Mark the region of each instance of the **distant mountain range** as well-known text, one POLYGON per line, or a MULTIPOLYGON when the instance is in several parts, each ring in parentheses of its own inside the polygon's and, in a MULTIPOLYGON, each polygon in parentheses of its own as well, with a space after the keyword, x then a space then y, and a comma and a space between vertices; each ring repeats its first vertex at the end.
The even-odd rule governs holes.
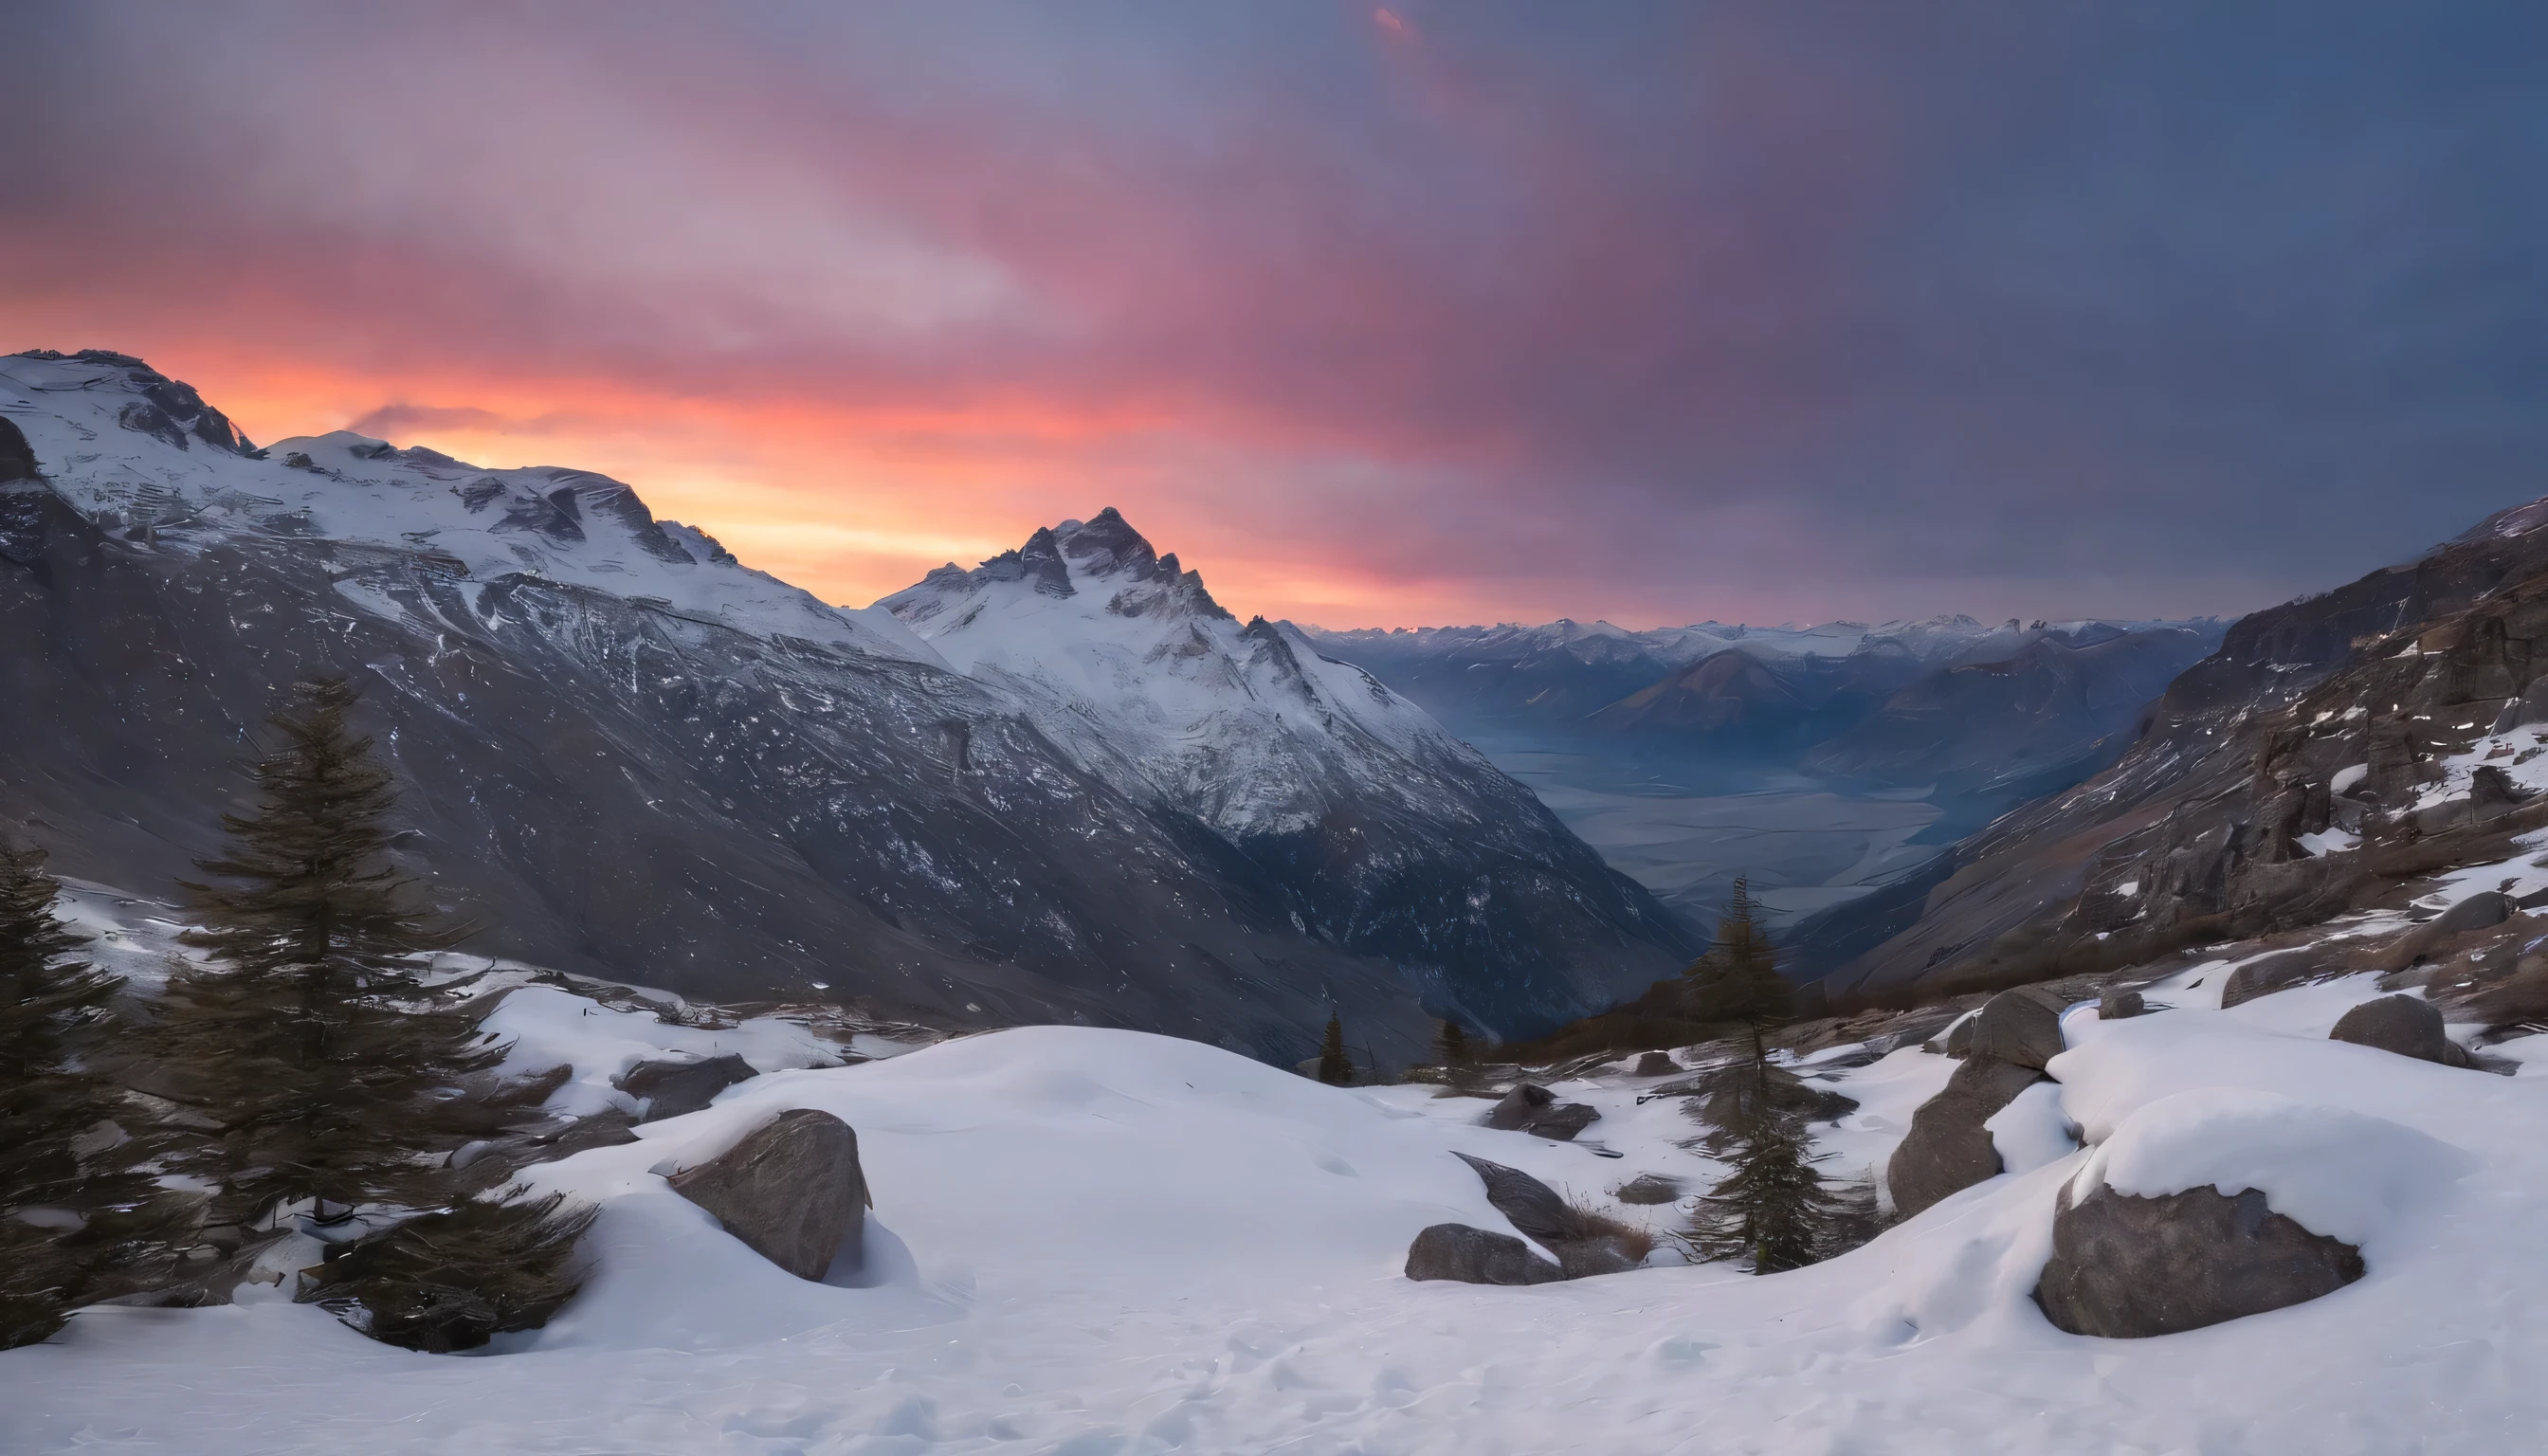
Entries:
MULTIPOLYGON (((2548 500, 2505 510, 2419 558, 2237 620, 2214 654, 2177 676, 2145 715, 2144 730, 2120 761, 2074 787, 2019 808, 1959 849, 1954 872, 1905 905, 1897 923, 1832 972, 1830 990, 1845 998, 1906 1000, 2137 963, 2181 948, 2294 931, 2376 906, 2395 910, 2423 877, 2455 865, 2512 861, 2548 816, 2548 500)), ((2459 885, 2458 896, 2494 887, 2481 878, 2459 885)))
POLYGON ((1811 975, 1864 949, 1871 928, 1901 916, 1900 900, 1953 868, 1952 845, 2011 808, 2083 779, 2114 761, 2132 741, 2144 706, 2222 640, 2220 620, 1985 623, 1960 615, 1915 621, 1764 628, 1714 623, 1635 632, 1603 623, 1302 633, 1324 651, 1364 668, 1529 781, 1589 841, 1693 918, 1705 922, 1737 873, 1749 873, 1794 944, 1794 968, 1811 975))
POLYGON ((1382 1056, 1412 1053, 1446 1013, 1489 1033, 1522 1034, 1581 1013, 1684 963, 1696 946, 1686 926, 1424 712, 1280 624, 1237 622, 1112 511, 1053 528, 971 572, 948 567, 879 608, 843 610, 739 563, 703 532, 655 517, 627 485, 585 471, 495 470, 342 431, 255 448, 193 390, 122 354, 38 352, 0 358, 0 827, 51 849, 60 871, 140 894, 160 893, 216 841, 258 724, 295 678, 345 673, 365 687, 367 721, 405 780, 399 858, 480 927, 471 949, 722 999, 851 997, 947 1025, 1074 1020, 1173 1032, 1280 1057, 1303 1054, 1332 1008, 1382 1056))

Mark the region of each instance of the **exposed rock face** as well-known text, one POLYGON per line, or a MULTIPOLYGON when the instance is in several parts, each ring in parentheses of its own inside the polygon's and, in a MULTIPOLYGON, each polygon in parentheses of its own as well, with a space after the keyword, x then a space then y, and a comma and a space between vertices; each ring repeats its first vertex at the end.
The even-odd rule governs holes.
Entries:
POLYGON ((2018 1066, 2041 1069, 2064 1048, 2059 1018, 2064 1007, 2061 999, 2038 986, 2007 990, 1992 997, 1972 1022, 1967 1056, 1988 1058, 2018 1066))
POLYGON ((1474 1169, 1484 1183, 1489 1202, 1524 1235, 1548 1245, 1583 1237, 1588 1231, 1577 1215, 1554 1190, 1530 1175, 1506 1166, 1462 1153, 1455 1154, 1474 1169))
POLYGON ((2347 1010, 2329 1033, 2330 1040, 2370 1046, 2403 1055, 2453 1066, 2470 1066, 2468 1052, 2447 1038, 2440 1010, 2415 995, 2398 994, 2366 1002, 2347 1010))
POLYGON ((632 1095, 648 1100, 644 1121, 658 1121, 705 1109, 722 1090, 758 1075, 757 1070, 739 1054, 729 1054, 693 1060, 655 1060, 642 1062, 621 1077, 615 1085, 632 1095))
POLYGON ((837 1117, 815 1109, 793 1109, 778 1114, 715 1159, 672 1175, 672 1188, 716 1217, 728 1232, 779 1266, 803 1279, 819 1280, 839 1257, 862 1258, 864 1211, 872 1202, 860 1164, 855 1132, 837 1117))
POLYGON ((1494 1106, 1486 1116, 1485 1126, 1502 1131, 1518 1131, 1555 1102, 1554 1094, 1544 1087, 1529 1083, 1518 1084, 1494 1106))
POLYGON ((1611 1230, 1573 1209, 1554 1190, 1524 1172, 1463 1153, 1458 1155, 1480 1175, 1491 1204, 1521 1232, 1556 1254, 1563 1277, 1574 1278, 1620 1272, 1636 1267, 1636 1262, 1615 1244, 1611 1230))
POLYGON ((2436 938, 2498 926, 2508 918, 2513 908, 2508 898, 2498 891, 2479 891, 2456 902, 2430 925, 2436 938))
POLYGON ((1523 1241, 1512 1236, 1458 1224, 1440 1224, 1422 1229, 1410 1245, 1404 1270, 1410 1280, 1443 1280, 1496 1285, 1529 1285, 1557 1281, 1569 1277, 1560 1266, 1536 1254, 1523 1241))
POLYGON ((1517 1085, 1486 1115, 1485 1126, 1502 1131, 1519 1131, 1559 1140, 1571 1140, 1600 1116, 1598 1111, 1585 1104, 1558 1104, 1553 1093, 1537 1084, 1521 1083, 1517 1085))
POLYGON ((1647 1051, 1639 1057, 1632 1074, 1641 1077, 1677 1074, 1683 1068, 1668 1053, 1661 1051, 1647 1051))
POLYGON ((2199 942, 2241 940, 2318 925, 2398 883, 2441 868, 2506 858, 2512 837, 2548 824, 2548 796, 2524 793, 2508 764, 2467 758, 2491 724, 2533 720, 2548 688, 2548 500, 2502 512, 2424 558, 2240 619, 2216 653, 2180 675, 2146 713, 2138 740, 2115 766, 2074 790, 2016 810, 1957 848, 1956 873, 1928 893, 1918 921, 1828 978, 1836 996, 1917 986, 1934 995, 2130 965, 2199 942))
POLYGON ((2324 960, 2324 953, 2312 947, 2258 957, 2231 970, 2222 988, 2221 1005, 2226 1010, 2256 998, 2309 983, 2332 973, 2324 960))
POLYGON ((2074 1334, 2135 1338, 2182 1331, 2294 1305, 2327 1294, 2362 1277, 2363 1263, 2357 1247, 2314 1232, 2268 1209, 2264 1193, 2250 1189, 2228 1198, 2208 1186, 2155 1198, 2124 1195, 2101 1183, 2073 1206, 2064 1194, 2053 1225, 2053 1251, 2036 1291, 2037 1302, 2052 1324, 2074 1334))
POLYGON ((1637 1206, 1654 1206, 1674 1203, 1682 1196, 1684 1185, 1680 1179, 1666 1174, 1646 1173, 1620 1186, 1613 1195, 1621 1203, 1637 1206))
POLYGON ((2133 1018, 2145 1014, 2148 1009, 2141 993, 2137 990, 2114 988, 2101 993, 2099 1004, 2099 1016, 2101 1020, 2110 1021, 2133 1018))
POLYGON ((2024 1089, 2045 1078, 2038 1069, 1976 1056, 1962 1061, 1940 1093, 1918 1108, 1910 1130, 1887 1163, 1886 1185, 1898 1214, 1910 1218, 1956 1192, 1997 1176, 2002 1169, 1998 1151, 1985 1124, 2024 1089))

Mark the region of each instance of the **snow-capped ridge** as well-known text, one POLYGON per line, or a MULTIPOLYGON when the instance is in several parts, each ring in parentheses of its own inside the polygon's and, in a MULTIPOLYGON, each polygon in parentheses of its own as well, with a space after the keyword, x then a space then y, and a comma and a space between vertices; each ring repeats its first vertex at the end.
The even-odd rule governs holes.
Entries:
POLYGON ((170 380, 132 356, 91 349, 71 356, 46 350, 0 357, 0 414, 18 425, 54 492, 108 534, 158 549, 190 552, 222 542, 287 540, 385 549, 441 578, 490 582, 516 576, 581 587, 680 611, 759 636, 790 638, 939 666, 935 655, 886 613, 834 606, 741 563, 705 532, 656 517, 632 486, 596 472, 563 466, 489 468, 345 429, 286 438, 257 450, 189 386, 170 380))

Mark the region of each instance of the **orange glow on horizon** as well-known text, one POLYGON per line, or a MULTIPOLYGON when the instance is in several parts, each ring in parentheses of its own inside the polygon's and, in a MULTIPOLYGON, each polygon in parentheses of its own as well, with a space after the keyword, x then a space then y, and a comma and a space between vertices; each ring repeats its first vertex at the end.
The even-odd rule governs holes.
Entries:
MULTIPOLYGON (((398 372, 335 367, 195 339, 78 340, 65 345, 119 347, 191 384, 259 444, 363 425, 368 416, 405 410, 417 417, 370 429, 400 446, 420 445, 490 469, 553 464, 599 471, 631 484, 656 513, 708 531, 746 563, 842 605, 863 606, 951 560, 964 566, 1017 545, 1037 527, 1116 505, 1164 552, 1176 551, 1231 611, 1336 626, 1404 625, 1518 619, 1514 601, 1479 599, 1470 582, 1412 580, 1366 566, 1320 541, 1287 552, 1201 500, 1175 445, 1193 435, 1196 421, 1142 401, 1069 410, 1027 399, 929 405, 673 393, 619 380, 556 376, 474 379, 446 371, 398 372)), ((1255 431, 1213 422, 1217 444, 1255 431)))

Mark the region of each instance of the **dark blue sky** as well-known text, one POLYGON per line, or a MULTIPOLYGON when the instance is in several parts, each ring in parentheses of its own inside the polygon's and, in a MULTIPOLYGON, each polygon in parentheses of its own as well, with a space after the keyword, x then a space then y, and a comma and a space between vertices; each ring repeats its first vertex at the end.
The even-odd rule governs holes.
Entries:
POLYGON ((612 469, 757 562, 852 600, 1111 502, 1206 573, 1232 606, 1348 625, 1604 614, 1634 625, 1700 618, 2232 612, 2352 578, 2548 488, 2548 8, 2533 4, 1764 4, 1737 5, 427 7, 13 6, 9 143, 0 149, 0 347, 125 347, 191 379, 264 436, 349 423, 503 464, 543 459, 612 469))

